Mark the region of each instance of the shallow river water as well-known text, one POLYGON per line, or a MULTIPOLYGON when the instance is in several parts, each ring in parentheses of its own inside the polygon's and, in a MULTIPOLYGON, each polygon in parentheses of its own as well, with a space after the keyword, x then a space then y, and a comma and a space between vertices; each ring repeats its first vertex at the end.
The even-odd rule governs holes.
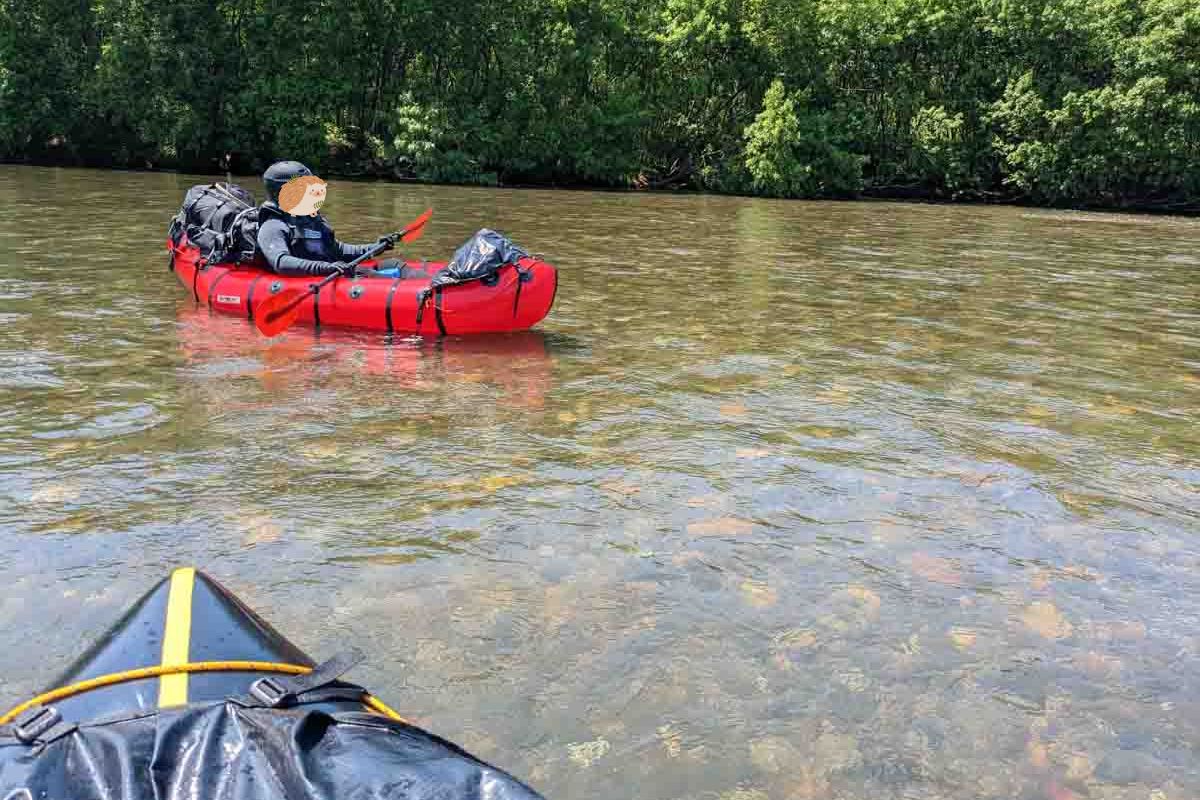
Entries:
MULTIPOLYGON (((325 212, 345 241, 367 241, 433 207, 435 217, 407 255, 443 259, 480 227, 496 228, 560 268, 560 288, 552 314, 529 335, 434 341, 296 330, 266 341, 244 320, 209 316, 166 268, 165 226, 196 176, 0 167, 0 544, 0 705, 32 695, 143 592, 179 564, 206 569, 318 660, 354 641, 370 662, 352 674, 406 716, 557 798, 784 800, 807 798, 1000 798, 1189 800, 1200 787, 1200 220, 1021 209, 437 187, 332 181, 325 212)), ((257 178, 238 179, 261 197, 257 178)))

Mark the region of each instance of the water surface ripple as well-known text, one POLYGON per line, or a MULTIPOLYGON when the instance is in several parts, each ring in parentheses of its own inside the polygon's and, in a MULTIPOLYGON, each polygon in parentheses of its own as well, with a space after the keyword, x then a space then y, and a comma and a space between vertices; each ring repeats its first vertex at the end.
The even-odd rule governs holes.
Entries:
POLYGON ((1080 798, 1176 800, 1200 796, 1200 428, 1200 222, 1173 218, 995 208, 454 188, 333 181, 326 211, 344 240, 366 240, 433 207, 436 215, 410 255, 442 259, 479 227, 494 227, 561 267, 559 301, 547 321, 529 335, 425 341, 297 330, 267 342, 246 321, 209 316, 165 269, 165 223, 197 176, 0 167, 0 531, 8 556, 0 567, 0 697, 13 704, 34 692, 172 566, 194 563, 228 585, 317 658, 355 641, 371 656, 355 676, 419 723, 526 779, 550 797, 766 800, 801 798, 1080 798))

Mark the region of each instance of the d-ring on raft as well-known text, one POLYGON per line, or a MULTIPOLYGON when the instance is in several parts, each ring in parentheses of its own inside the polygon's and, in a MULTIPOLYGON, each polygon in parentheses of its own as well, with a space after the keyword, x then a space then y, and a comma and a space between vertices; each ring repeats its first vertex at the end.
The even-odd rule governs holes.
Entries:
POLYGON ((333 800, 338 797, 359 800, 541 800, 540 794, 509 774, 474 757, 453 744, 411 724, 363 688, 340 678, 363 657, 354 649, 318 665, 218 583, 200 571, 178 569, 147 593, 45 692, 0 716, 0 798, 61 800, 333 800))

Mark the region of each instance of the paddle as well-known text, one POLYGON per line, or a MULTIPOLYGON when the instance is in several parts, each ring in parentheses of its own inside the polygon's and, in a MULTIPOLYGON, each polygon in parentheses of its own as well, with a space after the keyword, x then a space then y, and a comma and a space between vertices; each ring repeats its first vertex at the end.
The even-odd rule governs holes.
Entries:
MULTIPOLYGON (((274 337, 289 328, 295 321, 299 314, 301 302, 324 286, 344 274, 339 271, 324 277, 320 282, 311 285, 306 289, 290 288, 268 298, 259 305, 255 313, 256 328, 266 337, 274 337)), ((429 209, 403 229, 388 236, 395 242, 408 242, 413 241, 421 236, 425 224, 432 215, 432 209, 429 209)), ((387 249, 389 245, 382 241, 348 264, 351 268, 387 249)))

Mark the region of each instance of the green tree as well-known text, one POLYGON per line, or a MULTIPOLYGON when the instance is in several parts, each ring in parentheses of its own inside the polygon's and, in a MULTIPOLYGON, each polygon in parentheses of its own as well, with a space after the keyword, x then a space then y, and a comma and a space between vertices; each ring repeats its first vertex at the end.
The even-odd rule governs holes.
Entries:
POLYGON ((843 196, 861 189, 861 169, 863 157, 844 150, 828 113, 810 110, 806 93, 788 93, 779 79, 769 87, 763 101, 763 110, 746 130, 746 165, 756 189, 769 194, 788 197, 843 196))
POLYGON ((534 183, 687 188, 792 196, 895 195, 1008 198, 1042 203, 1182 207, 1200 202, 1200 5, 1193 0, 288 0, 217 0, 205 5, 155 0, 0 0, 0 158, 104 165, 257 170, 278 157, 301 158, 326 174, 371 174, 465 183, 534 183))

